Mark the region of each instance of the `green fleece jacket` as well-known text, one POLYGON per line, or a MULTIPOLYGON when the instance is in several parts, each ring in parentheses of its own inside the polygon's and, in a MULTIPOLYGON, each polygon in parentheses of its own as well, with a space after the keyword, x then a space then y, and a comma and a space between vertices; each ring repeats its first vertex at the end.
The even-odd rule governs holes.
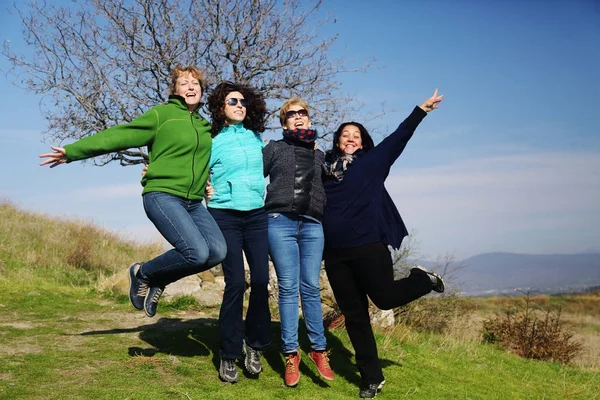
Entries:
POLYGON ((167 104, 155 106, 147 112, 129 123, 115 126, 65 146, 67 162, 75 161, 130 148, 148 146, 149 164, 148 170, 142 179, 143 193, 154 192, 163 192, 189 199, 202 200, 209 171, 208 165, 210 157, 212 142, 210 131, 211 125, 196 113, 190 113, 183 98, 179 96, 170 96, 167 104))

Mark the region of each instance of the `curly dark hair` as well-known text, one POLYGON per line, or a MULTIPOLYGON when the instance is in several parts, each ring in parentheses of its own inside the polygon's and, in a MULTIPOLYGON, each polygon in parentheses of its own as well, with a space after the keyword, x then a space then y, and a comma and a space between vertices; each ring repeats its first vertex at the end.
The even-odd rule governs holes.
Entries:
POLYGON ((327 155, 335 157, 341 156, 343 152, 338 148, 340 137, 343 131, 346 126, 351 125, 355 126, 359 129, 361 137, 362 143, 362 151, 367 152, 375 147, 374 143, 372 138, 366 129, 362 124, 355 122, 345 122, 340 125, 334 134, 333 141, 333 145, 332 149, 327 152, 327 155))
POLYGON ((255 89, 249 86, 228 81, 223 81, 215 87, 208 97, 207 106, 212 118, 212 128, 211 132, 213 137, 217 135, 223 128, 226 124, 226 121, 224 112, 225 100, 228 94, 232 92, 240 92, 249 103, 246 109, 246 116, 243 122, 244 127, 258 134, 265 131, 267 111, 266 103, 263 98, 262 94, 255 91, 255 89))

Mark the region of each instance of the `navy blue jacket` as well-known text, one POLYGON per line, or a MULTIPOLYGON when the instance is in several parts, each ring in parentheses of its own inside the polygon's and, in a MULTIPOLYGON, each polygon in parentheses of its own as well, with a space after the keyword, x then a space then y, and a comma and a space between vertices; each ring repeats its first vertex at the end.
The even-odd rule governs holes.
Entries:
POLYGON ((357 157, 347 169, 344 178, 341 182, 331 177, 324 177, 324 185, 327 201, 324 214, 323 225, 325 236, 325 248, 349 248, 371 243, 382 242, 397 249, 408 232, 393 201, 385 188, 384 183, 393 164, 400 155, 419 124, 428 113, 416 106, 412 113, 401 123, 397 129, 379 144, 367 152, 360 150, 355 153, 357 157))

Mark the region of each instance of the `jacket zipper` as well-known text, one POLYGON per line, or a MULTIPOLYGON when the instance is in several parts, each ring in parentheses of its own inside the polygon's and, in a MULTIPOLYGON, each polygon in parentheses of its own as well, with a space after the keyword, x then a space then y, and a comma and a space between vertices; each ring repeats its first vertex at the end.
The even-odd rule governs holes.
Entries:
POLYGON ((189 199, 190 195, 190 191, 192 190, 195 179, 194 166, 195 168, 195 156, 197 152, 199 145, 199 134, 193 122, 193 114, 190 114, 190 121, 194 130, 196 134, 196 146, 192 156, 192 166, 191 164, 192 180, 190 186, 188 189, 186 198, 189 199))

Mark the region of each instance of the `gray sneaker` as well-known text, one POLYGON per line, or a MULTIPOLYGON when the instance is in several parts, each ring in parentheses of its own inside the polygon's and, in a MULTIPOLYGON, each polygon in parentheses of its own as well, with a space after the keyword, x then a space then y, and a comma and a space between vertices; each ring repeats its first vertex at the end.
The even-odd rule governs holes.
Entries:
POLYGON ((262 371, 262 367, 260 358, 261 352, 250 347, 244 341, 244 347, 243 347, 245 354, 244 364, 246 369, 249 373, 254 375, 258 374, 262 371))
POLYGON ((150 287, 145 298, 144 304, 144 308, 145 312, 148 317, 154 317, 156 313, 157 309, 158 302, 163 292, 164 288, 162 287, 150 287))
POLYGON ((143 310, 145 298, 149 288, 149 281, 143 278, 140 271, 141 267, 141 263, 134 263, 129 267, 129 271, 128 275, 130 284, 129 292, 129 296, 130 302, 136 310, 143 310))
POLYGON ((444 292, 445 288, 443 280, 441 276, 433 272, 429 271, 423 267, 417 265, 410 270, 411 274, 412 272, 425 273, 429 277, 432 284, 432 290, 436 292, 440 293, 444 292))
POLYGON ((375 398, 379 392, 381 392, 382 389, 385 383, 385 380, 381 381, 383 382, 372 384, 364 385, 361 389, 359 393, 359 398, 375 398))
POLYGON ((230 360, 220 359, 219 375, 220 379, 225 382, 232 383, 236 383, 238 379, 238 372, 237 367, 234 360, 230 360))

